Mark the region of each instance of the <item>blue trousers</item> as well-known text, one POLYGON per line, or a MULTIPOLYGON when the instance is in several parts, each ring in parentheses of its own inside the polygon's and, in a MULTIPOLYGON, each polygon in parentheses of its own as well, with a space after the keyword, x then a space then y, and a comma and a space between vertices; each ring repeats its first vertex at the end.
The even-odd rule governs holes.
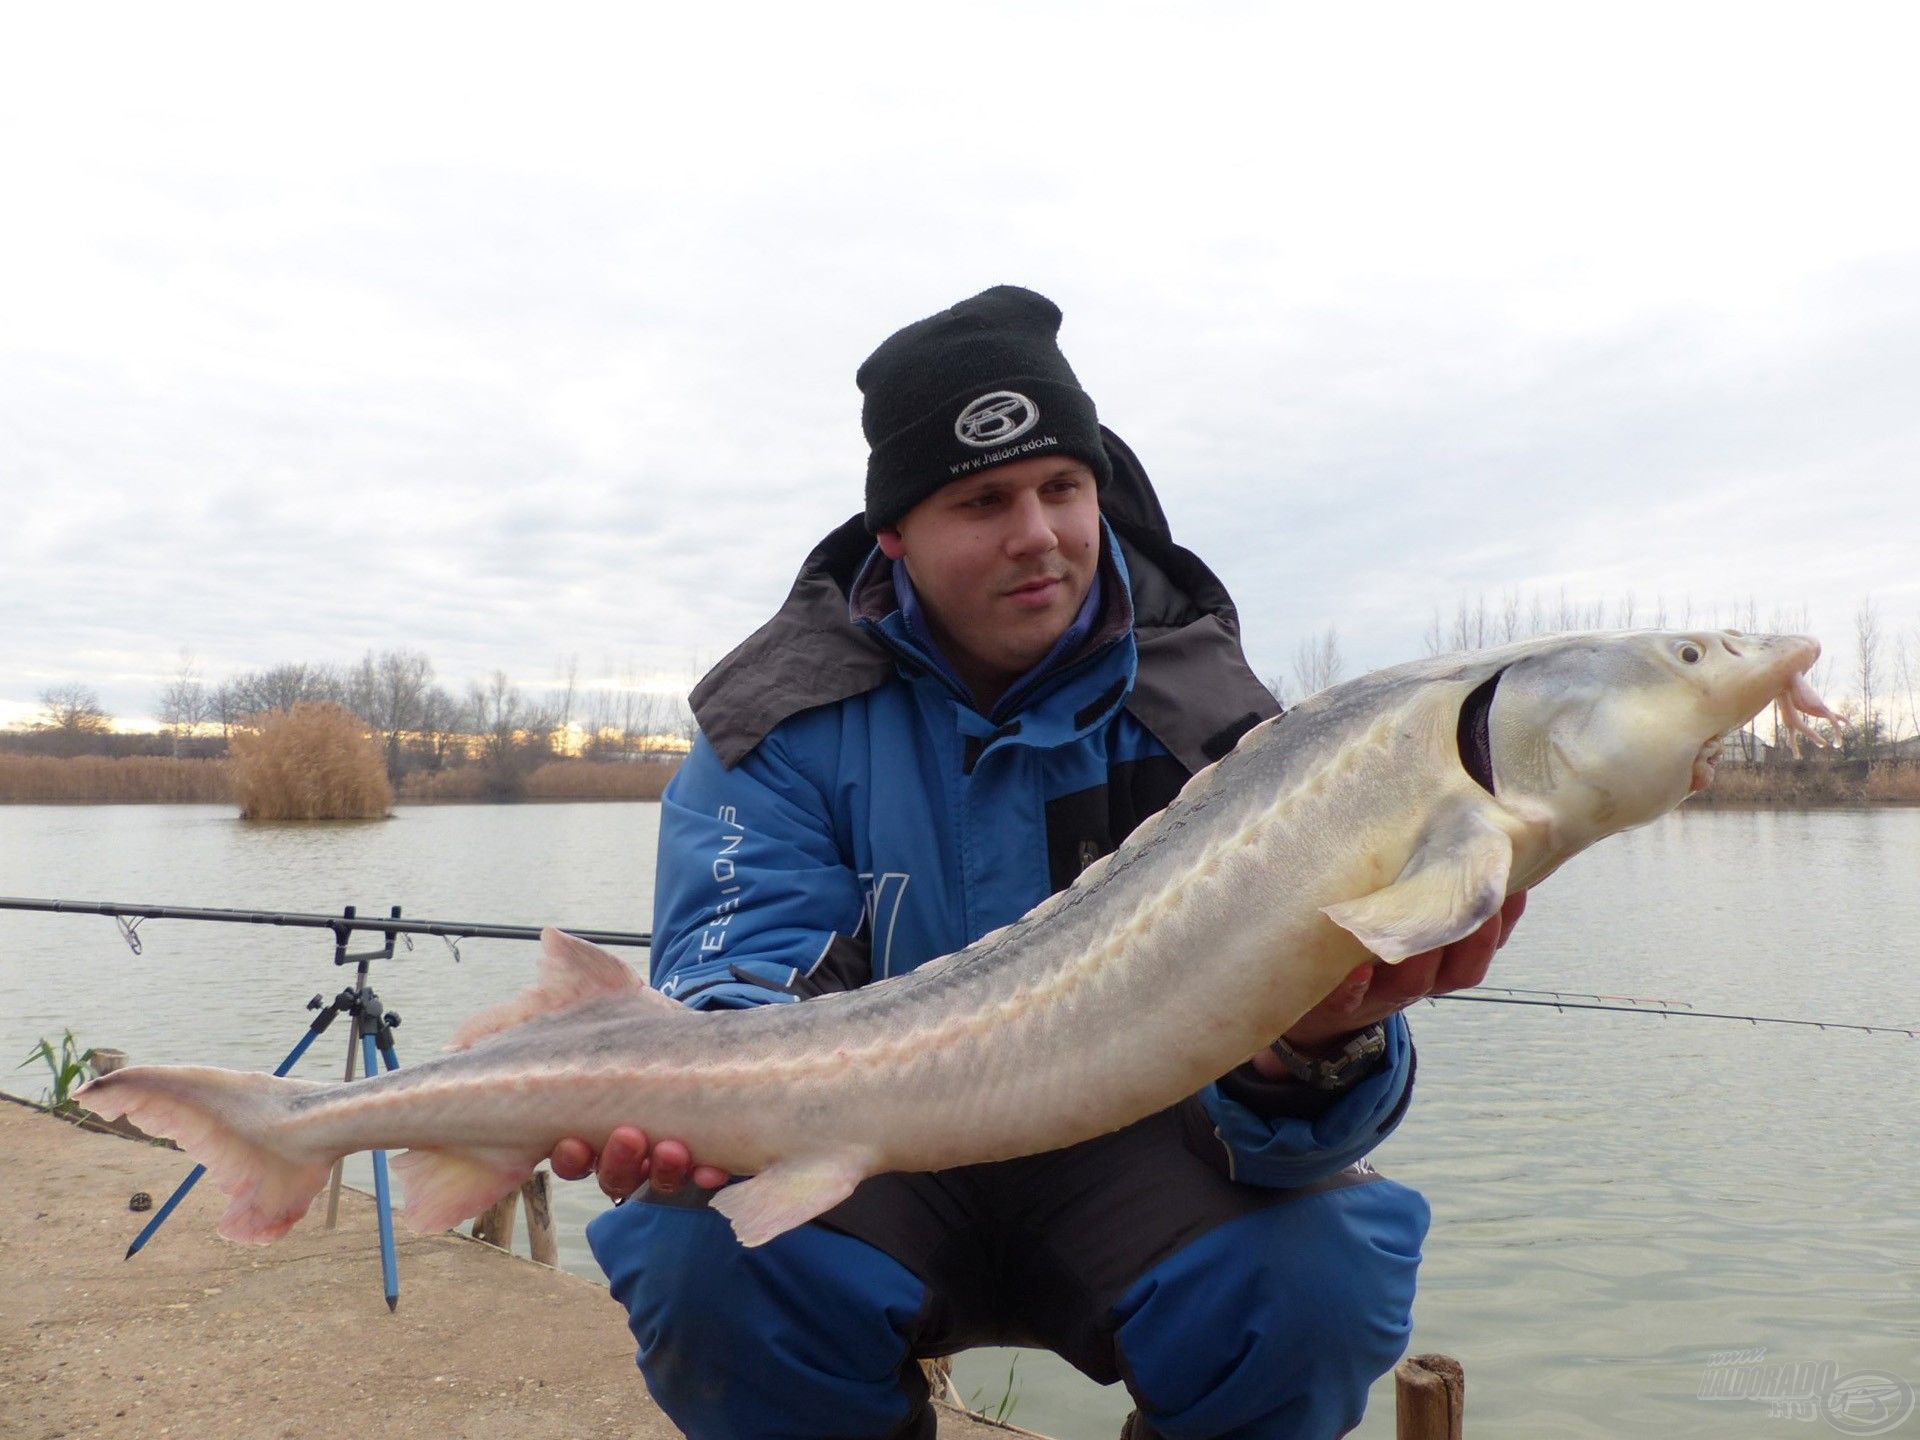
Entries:
POLYGON ((754 1250, 742 1249, 717 1211, 636 1200, 596 1217, 587 1236, 638 1341, 638 1363, 661 1409, 693 1440, 920 1440, 935 1433, 917 1358, 990 1341, 1047 1345, 1099 1380, 1123 1379, 1152 1432, 1171 1440, 1330 1440, 1359 1424, 1370 1384, 1399 1358, 1409 1337, 1415 1277, 1429 1212, 1417 1192, 1373 1175, 1360 1182, 1285 1196, 1265 1195, 1211 1226, 1181 1225, 1170 1244, 1113 1248, 1098 1232, 1101 1214, 1136 1228, 1153 1220, 1139 1205, 1076 1193, 1065 1241, 1028 1229, 978 1245, 970 1230, 931 1248, 899 1243, 914 1266, 827 1223, 811 1223, 754 1250), (1114 1254, 1152 1257, 1122 1282, 1107 1269, 1114 1254))

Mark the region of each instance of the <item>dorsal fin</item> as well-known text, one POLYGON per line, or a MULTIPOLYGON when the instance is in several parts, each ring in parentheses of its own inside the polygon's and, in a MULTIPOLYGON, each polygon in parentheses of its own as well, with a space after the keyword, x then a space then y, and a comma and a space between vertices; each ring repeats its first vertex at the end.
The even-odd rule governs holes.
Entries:
POLYGON ((540 1017, 597 999, 636 994, 680 1014, 684 1008, 649 987, 641 976, 619 958, 598 947, 550 927, 542 932, 543 953, 536 982, 514 999, 495 1006, 466 1021, 446 1048, 461 1051, 483 1038, 540 1017))

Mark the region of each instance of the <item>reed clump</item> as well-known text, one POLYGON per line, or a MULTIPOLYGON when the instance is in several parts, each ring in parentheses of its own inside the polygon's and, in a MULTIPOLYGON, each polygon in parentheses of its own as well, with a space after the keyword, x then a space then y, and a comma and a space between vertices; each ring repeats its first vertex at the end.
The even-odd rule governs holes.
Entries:
POLYGON ((49 756, 0 753, 0 803, 34 804, 135 803, 224 803, 232 799, 225 761, 163 757, 49 756))
POLYGON ((382 818, 394 803, 380 744, 359 717, 339 705, 309 702, 257 718, 252 729, 236 731, 231 740, 229 766, 234 797, 244 820, 326 820, 382 818))

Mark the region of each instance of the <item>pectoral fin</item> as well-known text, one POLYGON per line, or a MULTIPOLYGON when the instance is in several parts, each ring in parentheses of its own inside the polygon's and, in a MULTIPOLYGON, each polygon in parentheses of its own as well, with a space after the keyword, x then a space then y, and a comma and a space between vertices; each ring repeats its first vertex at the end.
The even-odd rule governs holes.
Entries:
POLYGON ((711 1204, 728 1218, 742 1246, 756 1247, 820 1215, 844 1200, 872 1170, 865 1157, 851 1152, 831 1155, 781 1160, 759 1174, 719 1191, 711 1204))
POLYGON ((1390 963, 1452 943, 1477 929, 1498 911, 1504 899, 1513 854, 1510 838, 1488 818, 1481 806, 1462 806, 1435 819, 1397 879, 1385 888, 1351 901, 1325 907, 1323 913, 1357 937, 1371 952, 1390 963))

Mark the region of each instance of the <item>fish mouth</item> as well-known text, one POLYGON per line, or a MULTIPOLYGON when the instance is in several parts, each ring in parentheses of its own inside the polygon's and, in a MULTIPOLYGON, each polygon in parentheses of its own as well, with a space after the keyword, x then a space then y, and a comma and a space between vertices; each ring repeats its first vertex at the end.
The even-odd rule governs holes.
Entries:
MULTIPOLYGON (((1730 655, 1756 663, 1736 710, 1737 728, 1771 705, 1777 707, 1783 730, 1791 737, 1805 737, 1822 746, 1830 742, 1810 722, 1809 716, 1838 723, 1840 719, 1819 696, 1806 675, 1822 654, 1819 641, 1807 636, 1736 636, 1731 631, 1719 638, 1730 655)), ((1716 765, 1723 753, 1724 732, 1708 740, 1692 760, 1689 794, 1696 794, 1712 783, 1716 765)))

